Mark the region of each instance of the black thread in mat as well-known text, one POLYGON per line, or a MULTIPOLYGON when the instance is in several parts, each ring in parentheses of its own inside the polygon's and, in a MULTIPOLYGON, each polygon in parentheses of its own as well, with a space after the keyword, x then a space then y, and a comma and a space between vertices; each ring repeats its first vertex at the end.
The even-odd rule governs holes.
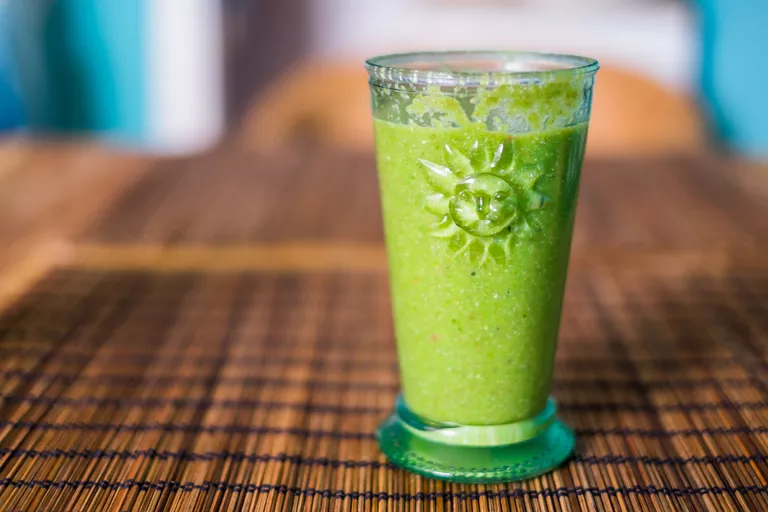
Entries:
MULTIPOLYGON (((225 329, 218 348, 222 357, 222 362, 218 364, 210 375, 205 387, 208 395, 213 394, 217 386, 216 381, 222 370, 224 361, 233 343, 237 326, 248 303, 248 284, 253 284, 253 277, 248 277, 239 281, 233 298, 225 329)), ((186 450, 195 444, 197 435, 190 433, 183 433, 180 447, 186 450)), ((201 404, 195 407, 192 423, 202 422, 207 413, 205 405, 201 404)), ((177 465, 165 474, 166 478, 173 480, 179 480, 184 474, 184 467, 177 465)), ((170 497, 165 495, 156 506, 161 510, 166 508, 169 504, 170 497)), ((273 280, 269 284, 274 285, 273 280)))
MULTIPOLYGON (((82 423, 78 422, 62 423, 19 421, 0 421, 0 428, 48 431, 121 432, 185 432, 237 434, 286 435, 302 437, 324 437, 353 440, 375 440, 373 432, 358 432, 342 430, 330 430, 284 427, 269 427, 249 425, 203 425, 188 423, 82 423)), ((755 435, 768 434, 768 426, 763 427, 733 427, 690 429, 672 429, 668 430, 629 428, 600 428, 574 429, 577 435, 595 437, 615 436, 656 438, 663 437, 684 437, 746 435, 755 435)))
POLYGON ((206 398, 195 399, 187 398, 121 398, 99 397, 83 397, 77 398, 6 395, 0 394, 0 401, 11 403, 22 403, 30 405, 49 405, 72 408, 97 406, 102 407, 138 407, 153 408, 172 407, 176 408, 225 409, 248 408, 275 409, 285 409, 324 413, 348 414, 352 415, 379 414, 390 411, 392 407, 360 406, 313 404, 297 402, 264 401, 247 399, 225 399, 217 400, 206 398))
POLYGON ((271 434, 280 435, 284 434, 305 437, 326 437, 342 439, 374 439, 373 432, 357 432, 335 431, 318 429, 266 427, 247 425, 202 425, 190 423, 175 423, 171 424, 151 423, 114 424, 106 423, 97 424, 91 423, 55 423, 22 421, 14 422, 0 422, 0 428, 6 428, 51 431, 135 432, 188 432, 211 433, 252 434, 266 435, 271 434))
POLYGON ((712 495, 764 494, 768 492, 768 486, 700 487, 690 487, 684 488, 645 486, 621 487, 608 486, 604 488, 580 486, 538 490, 520 489, 521 488, 481 491, 395 493, 371 491, 350 491, 294 487, 284 485, 247 483, 243 484, 220 481, 207 481, 200 483, 162 480, 152 481, 127 480, 114 482, 105 480, 13 480, 0 478, 0 487, 59 489, 83 489, 126 490, 184 492, 201 491, 206 492, 259 493, 273 492, 299 496, 341 499, 418 502, 425 501, 431 502, 440 499, 448 501, 476 501, 481 498, 492 499, 565 497, 570 496, 604 496, 655 495, 673 497, 712 495))
MULTIPOLYGON (((627 299, 615 302, 620 304, 627 309, 635 309, 640 307, 663 308, 669 319, 678 319, 695 320, 687 310, 690 306, 702 307, 722 305, 722 290, 718 288, 710 292, 706 301, 696 297, 670 298, 663 301, 652 298, 637 300, 627 299)), ((30 293, 23 296, 17 305, 27 307, 45 305, 50 314, 60 320, 54 324, 71 322, 67 315, 71 311, 67 308, 50 307, 47 302, 52 300, 70 302, 81 300, 87 296, 99 301, 113 301, 125 296, 125 293, 102 294, 98 293, 65 293, 56 292, 45 294, 30 293)), ((208 303, 196 303, 193 310, 204 316, 213 316, 226 314, 227 310, 211 299, 208 303)), ((145 302, 160 311, 174 309, 183 297, 177 294, 164 299, 150 299, 145 302)), ((309 304, 301 300, 277 300, 270 302, 270 308, 294 310, 309 310, 309 304)), ((588 298, 576 298, 571 294, 566 294, 566 315, 573 315, 571 310, 580 307, 588 298)), ((0 316, 0 333, 9 328, 9 321, 14 310, 12 308, 5 311, 0 316)), ((757 302, 739 299, 738 304, 757 311, 765 311, 766 307, 757 302)), ((366 305, 366 307, 385 310, 389 310, 391 306, 388 299, 366 305)), ((347 314, 356 315, 365 309, 357 309, 358 304, 353 303, 344 308, 347 314)), ((353 344, 356 338, 340 336, 339 339, 353 344)), ((35 328, 42 332, 51 327, 37 324, 35 328)), ((373 294, 382 294, 385 286, 372 290, 373 294)), ((591 313, 579 313, 588 319, 593 317, 591 313)), ((153 273, 149 271, 137 275, 146 276, 153 273)), ((756 301, 762 297, 753 292, 756 301)), ((250 273, 240 273, 244 276, 255 275, 250 273)), ((200 272, 196 277, 206 275, 200 272)))
MULTIPOLYGON (((311 467, 393 469, 397 467, 390 463, 371 460, 341 460, 322 457, 305 457, 301 455, 277 454, 263 454, 240 452, 217 451, 201 452, 146 449, 147 450, 113 450, 109 449, 73 450, 52 449, 44 450, 17 448, 0 449, 0 457, 38 459, 133 460, 139 459, 162 460, 176 460, 188 462, 209 461, 251 462, 278 462, 311 467)), ((768 455, 758 454, 745 455, 727 454, 714 456, 664 457, 615 455, 585 456, 575 455, 569 461, 592 466, 597 465, 629 465, 666 466, 693 465, 738 464, 760 463, 768 461, 768 455)))
MULTIPOLYGON (((142 323, 131 325, 134 339, 128 349, 121 347, 109 353, 110 356, 125 357, 138 362, 145 362, 147 358, 174 359, 183 359, 193 362, 199 361, 206 362, 221 356, 217 350, 209 350, 221 344, 217 333, 206 332, 205 319, 198 316, 200 327, 195 331, 199 341, 184 344, 184 350, 176 348, 174 353, 167 354, 157 353, 158 333, 148 328, 142 333, 142 323), (187 350, 204 353, 188 355, 187 350), (200 348, 209 349, 201 352, 200 348)), ((391 363, 395 358, 395 342, 392 336, 382 337, 367 335, 347 337, 341 336, 325 336, 312 338, 313 347, 328 349, 334 349, 334 359, 354 358, 356 354, 363 353, 370 358, 381 357, 384 363, 391 363)), ((279 333, 266 336, 265 331, 248 331, 250 347, 254 348, 248 353, 241 353, 242 357, 253 358, 274 358, 297 357, 283 354, 272 354, 263 352, 301 347, 307 340, 291 333, 279 333)), ((21 357, 32 357, 46 353, 50 347, 30 346, 21 345, 19 341, 26 341, 21 333, 8 338, 13 340, 15 346, 4 346, 0 337, 0 355, 6 354, 21 357)), ((42 332, 38 325, 29 325, 27 329, 34 329, 35 336, 29 339, 34 342, 53 344, 56 340, 47 338, 47 334, 59 336, 70 324, 65 324, 42 332)), ((81 346, 66 350, 61 356, 74 360, 91 355, 93 347, 81 346)), ((702 355, 691 353, 691 357, 697 358, 702 355)), ((95 333, 105 336, 109 333, 95 333)))
MULTIPOLYGON (((177 408, 220 408, 227 409, 243 407, 269 409, 291 409, 312 412, 322 412, 354 415, 359 414, 377 414, 390 411, 392 407, 368 406, 331 405, 243 399, 225 399, 217 400, 206 398, 197 399, 183 398, 130 398, 84 397, 75 398, 10 395, 0 394, 0 400, 12 403, 22 403, 32 405, 53 405, 65 407, 89 407, 93 406, 116 407, 130 407, 137 406, 151 408, 171 406, 177 408)), ((757 401, 751 402, 742 402, 728 401, 697 403, 650 404, 614 403, 576 403, 559 401, 558 406, 560 410, 577 411, 590 411, 665 412, 679 411, 684 412, 749 409, 768 409, 768 402, 757 401)))
MULTIPOLYGON (((61 381, 69 383, 99 383, 116 385, 129 385, 144 384, 156 389, 162 386, 170 386, 180 384, 202 384, 207 377, 198 375, 103 373, 92 375, 81 375, 69 373, 41 372, 18 370, 0 370, 0 378, 18 378, 26 380, 37 380, 46 382, 61 381)), ((695 388, 707 386, 725 386, 741 388, 762 384, 766 381, 754 376, 742 378, 727 378, 719 379, 710 377, 698 378, 632 379, 578 378, 558 378, 553 384, 554 388, 569 389, 587 389, 602 388, 621 389, 656 388, 695 388)), ((217 383, 221 385, 237 384, 251 386, 278 387, 301 386, 335 389, 343 388, 368 389, 376 389, 388 391, 400 390, 400 385, 395 383, 384 383, 376 381, 360 381, 352 379, 345 381, 329 381, 314 379, 293 379, 278 377, 236 376, 218 376, 217 383)))
MULTIPOLYGON (((44 304, 48 301, 54 300, 66 302, 79 300, 87 295, 102 301, 117 300, 126 294, 118 292, 114 293, 70 293, 62 292, 40 293, 26 293, 17 304, 27 307, 44 304)), ((308 310, 315 306, 303 299, 294 297, 285 298, 277 297, 269 304, 276 309, 297 309, 308 310)), ((388 310, 391 302, 387 299, 378 300, 372 296, 367 304, 360 302, 348 303, 345 308, 346 314, 356 314, 368 307, 372 308, 388 310)), ((220 305, 215 299, 211 299, 206 302, 196 300, 193 311, 205 315, 215 315, 226 314, 228 310, 220 305)), ((169 309, 177 306, 182 297, 178 294, 169 293, 167 298, 155 298, 146 300, 146 304, 154 307, 158 310, 169 309)), ((50 307, 50 313, 66 317, 68 309, 61 307, 50 307)), ((261 273, 238 272, 238 275, 245 277, 249 276, 262 277, 267 274, 261 273)), ((370 289, 375 295, 381 295, 386 286, 376 286, 370 289)), ((142 276, 151 275, 156 278, 159 274, 150 270, 136 275, 142 276)), ((7 324, 7 315, 0 318, 0 330, 7 324)), ((189 277, 203 277, 210 274, 201 272, 189 277)), ((259 292, 255 291, 254 295, 258 298, 259 292)))
MULTIPOLYGON (((0 377, 50 382, 55 381, 61 381, 69 383, 99 383, 117 385, 134 386, 138 384, 144 384, 153 389, 181 384, 199 384, 206 380, 204 376, 193 375, 147 374, 134 374, 118 373, 91 375, 81 375, 61 373, 27 372, 20 370, 0 371, 0 377)), ((227 385, 236 384, 250 386, 278 387, 305 386, 316 388, 339 389, 351 388, 358 389, 374 389, 390 391, 400 390, 400 385, 396 383, 387 383, 350 380, 346 381, 328 381, 313 379, 293 379, 278 377, 249 377, 218 376, 217 385, 227 385)))
MULTIPOLYGON (((229 367, 237 367, 250 366, 260 363, 267 363, 277 365, 301 365, 312 364, 316 360, 307 357, 265 354, 240 356, 226 355, 196 356, 182 351, 176 354, 147 354, 125 353, 96 353, 92 351, 75 353, 61 353, 56 355, 55 361, 62 362, 86 362, 116 364, 136 364, 142 366, 153 363, 180 364, 184 363, 220 366, 225 364, 229 367)), ((392 355, 384 360, 367 360, 336 358, 328 358, 318 359, 322 367, 372 369, 383 369, 397 372, 398 366, 392 355)), ((22 356, 27 349, 5 349, 14 356, 22 356)), ((51 349, 38 349, 34 347, 32 352, 46 353, 51 349)))
MULTIPOLYGON (((95 353, 90 351, 56 354, 55 361, 96 362, 127 364, 134 363, 143 365, 155 362, 178 363, 199 363, 217 365, 225 363, 230 367, 249 366, 258 363, 283 364, 319 364, 324 367, 329 366, 346 368, 398 370, 394 349, 382 360, 360 359, 353 356, 347 358, 344 353, 325 358, 304 357, 295 355, 249 354, 239 356, 205 355, 192 355, 180 350, 177 354, 120 352, 95 353)), ((556 365, 563 367, 594 367, 599 365, 624 368, 649 365, 665 369, 668 365, 678 365, 680 361, 690 363, 726 365, 736 364, 741 361, 737 356, 726 354, 701 354, 687 353, 668 355, 621 356, 586 358, 562 356, 556 359, 556 365)), ((29 347, 0 347, 0 353, 5 352, 15 356, 35 355, 47 353, 51 348, 29 347)), ((295 345, 297 349, 301 346, 295 345)))

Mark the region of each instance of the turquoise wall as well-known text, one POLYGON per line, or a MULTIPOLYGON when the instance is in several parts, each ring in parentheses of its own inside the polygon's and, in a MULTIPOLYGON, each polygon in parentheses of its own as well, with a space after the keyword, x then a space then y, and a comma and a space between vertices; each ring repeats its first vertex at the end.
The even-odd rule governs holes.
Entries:
POLYGON ((702 32, 702 46, 701 89, 715 133, 726 143, 741 153, 768 159, 768 0, 700 0, 702 32))
POLYGON ((29 1, 19 2, 21 11, 16 13, 22 23, 18 24, 17 44, 24 44, 24 37, 32 37, 38 32, 41 43, 34 53, 40 57, 40 65, 23 62, 19 63, 30 80, 42 81, 24 92, 38 97, 26 97, 27 102, 36 106, 28 109, 29 122, 37 129, 54 131, 107 132, 108 136, 129 141, 141 139, 146 127, 145 101, 147 84, 145 65, 144 0, 55 0, 49 3, 29 1), (23 9, 46 9, 48 12, 30 12, 23 9))

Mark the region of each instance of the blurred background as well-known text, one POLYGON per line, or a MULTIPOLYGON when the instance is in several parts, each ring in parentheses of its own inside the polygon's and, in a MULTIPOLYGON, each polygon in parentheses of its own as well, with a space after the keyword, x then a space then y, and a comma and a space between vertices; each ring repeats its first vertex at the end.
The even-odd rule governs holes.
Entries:
POLYGON ((393 0, 386 2, 339 0, 0 0, 0 262, 21 261, 33 248, 51 241, 131 244, 167 247, 189 244, 261 244, 294 240, 319 242, 373 243, 378 263, 384 262, 367 79, 362 60, 375 54, 435 49, 505 49, 576 53, 597 58, 603 66, 597 77, 579 217, 574 237, 574 256, 609 250, 687 251, 698 256, 718 251, 736 253, 757 243, 751 231, 763 229, 745 204, 763 202, 740 196, 766 190, 765 161, 768 157, 768 68, 765 55, 768 2, 753 0, 393 0), (685 224, 698 217, 703 227, 685 224))
POLYGON ((89 135, 144 152, 182 154, 203 150, 228 136, 258 151, 283 151, 286 145, 311 144, 370 149, 372 144, 363 58, 376 54, 424 49, 513 49, 576 53, 598 58, 604 67, 598 79, 590 143, 590 155, 697 151, 703 147, 724 147, 756 159, 768 156, 768 76, 764 56, 768 3, 757 0, 392 0, 384 2, 345 0, 143 0, 116 3, 97 0, 0 0, 0 129, 59 135, 89 135))
MULTIPOLYGON (((392 0, 383 3, 353 0, 145 0, 118 3, 101 0, 0 0, 0 262, 19 261, 40 245, 120 244, 141 247, 255 244, 256 250, 267 244, 297 241, 320 244, 338 257, 339 249, 324 244, 372 244, 376 265, 384 265, 367 79, 362 60, 376 54, 434 49, 510 49, 576 53, 600 59, 579 211, 574 238, 574 259, 595 260, 600 252, 636 253, 737 254, 759 243, 763 216, 749 209, 764 202, 768 149, 768 68, 765 55, 768 3, 759 0, 392 0)), ((313 259, 298 249, 297 259, 313 259)))
MULTIPOLYGON (((393 402, 398 383, 366 73, 362 60, 375 54, 427 49, 513 49, 577 53, 600 59, 587 155, 583 169, 556 373, 558 402, 583 440, 579 461, 530 484, 520 507, 554 509, 765 510, 768 347, 768 0, 0 0, 0 502, 4 510, 31 510, 51 497, 47 510, 199 510, 250 503, 259 510, 319 507, 430 509, 424 493, 468 487, 433 487, 388 469, 371 434, 393 402)), ((516 504, 484 505, 462 490, 451 506, 499 510, 516 504)))

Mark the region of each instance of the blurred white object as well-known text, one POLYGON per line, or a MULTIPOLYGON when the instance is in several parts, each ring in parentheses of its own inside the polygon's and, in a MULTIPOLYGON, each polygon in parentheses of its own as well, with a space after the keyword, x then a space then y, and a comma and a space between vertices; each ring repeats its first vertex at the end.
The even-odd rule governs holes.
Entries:
POLYGON ((386 2, 371 2, 355 0, 313 0, 313 48, 320 57, 358 59, 376 54, 427 49, 508 49, 546 51, 581 54, 619 64, 647 75, 676 90, 689 90, 695 83, 696 34, 692 17, 684 3, 641 2, 634 0, 556 0, 516 1, 472 4, 437 0, 390 0, 386 2))
POLYGON ((148 48, 148 130, 156 150, 167 152, 187 152, 202 149, 215 143, 222 136, 225 121, 223 79, 223 42, 221 0, 150 0, 146 5, 148 48))

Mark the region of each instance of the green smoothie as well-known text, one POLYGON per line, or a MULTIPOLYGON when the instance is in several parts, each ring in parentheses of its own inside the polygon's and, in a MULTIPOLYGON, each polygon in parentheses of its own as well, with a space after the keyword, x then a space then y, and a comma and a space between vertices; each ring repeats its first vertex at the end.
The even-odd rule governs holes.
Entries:
MULTIPOLYGON (((555 84, 521 91, 514 88, 502 88, 484 96, 460 99, 436 92, 408 102, 406 123, 375 112, 375 132, 400 369, 405 402, 412 411, 429 420, 470 425, 506 424, 532 417, 544 408, 550 389, 574 217, 579 176, 587 132, 586 122, 554 123, 555 112, 567 117, 573 103, 579 104, 581 86, 555 84), (524 129, 515 134, 511 124, 522 118, 494 118, 494 109, 512 104, 524 110, 524 129)), ((395 93, 383 90, 373 92, 388 96, 395 93)), ((398 110, 384 107, 381 112, 398 110)))

